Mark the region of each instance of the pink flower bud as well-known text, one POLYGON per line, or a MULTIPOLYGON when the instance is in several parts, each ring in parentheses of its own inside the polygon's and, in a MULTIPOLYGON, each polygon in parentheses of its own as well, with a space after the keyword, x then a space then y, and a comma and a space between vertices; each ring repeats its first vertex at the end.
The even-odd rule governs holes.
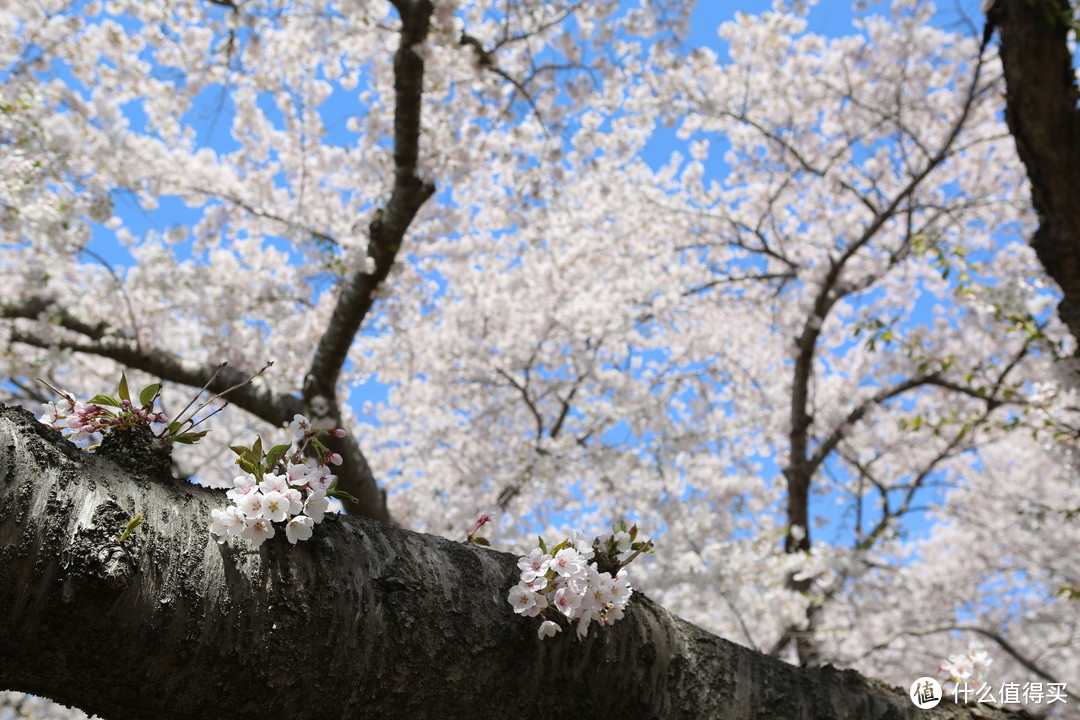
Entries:
POLYGON ((346 432, 342 429, 338 428, 331 430, 331 434, 336 437, 342 438, 346 437, 346 432))
POLYGON ((340 454, 333 452, 328 455, 327 459, 331 464, 336 465, 342 465, 343 460, 340 454))

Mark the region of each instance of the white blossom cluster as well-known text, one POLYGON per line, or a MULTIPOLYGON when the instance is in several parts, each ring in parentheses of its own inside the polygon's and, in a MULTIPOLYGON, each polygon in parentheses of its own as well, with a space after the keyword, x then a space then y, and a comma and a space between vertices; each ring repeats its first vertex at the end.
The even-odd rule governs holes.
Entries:
POLYGON ((210 532, 220 545, 231 537, 238 535, 250 541, 256 546, 275 535, 274 522, 284 522, 287 539, 293 544, 311 537, 314 525, 322 520, 328 506, 326 489, 333 480, 333 475, 322 474, 326 467, 309 463, 288 465, 288 475, 266 474, 261 482, 251 474, 238 475, 234 480, 234 488, 226 493, 233 504, 226 508, 212 510, 210 532))
POLYGON ((193 430, 200 422, 193 418, 206 404, 200 405, 186 421, 179 418, 169 422, 165 413, 153 409, 162 389, 161 383, 152 383, 134 395, 129 390, 126 373, 122 372, 115 395, 100 393, 93 396, 85 403, 79 400, 71 393, 60 390, 39 379, 44 384, 60 396, 59 400, 42 404, 46 412, 38 418, 43 423, 63 432, 68 431, 68 438, 75 443, 97 434, 103 435, 131 431, 137 427, 152 428, 156 437, 168 443, 194 444, 203 438, 207 432, 193 430))
POLYGON ((122 400, 121 413, 117 415, 94 403, 84 403, 71 397, 64 397, 59 400, 43 404, 46 411, 40 418, 41 422, 61 430, 70 430, 69 439, 75 442, 88 438, 94 434, 104 432, 140 421, 147 423, 164 423, 168 420, 162 412, 150 412, 143 408, 137 407, 127 400, 122 400))
MULTIPOLYGON (((597 622, 601 626, 608 625, 623 618, 623 612, 632 592, 627 572, 621 568, 614 577, 607 571, 600 571, 594 561, 595 551, 583 543, 566 539, 548 553, 542 541, 530 554, 519 559, 518 567, 522 570, 519 583, 512 587, 507 599, 517 613, 530 617, 541 615, 550 608, 558 610, 575 626, 578 639, 585 637, 592 622, 597 622)), ((631 535, 623 531, 603 541, 604 547, 613 544, 619 549, 619 557, 630 557, 631 535)), ((549 637, 562 630, 557 622, 546 617, 537 631, 540 638, 549 637)))
POLYGON ((62 706, 44 698, 20 692, 10 691, 2 691, 0 695, 0 720, 89 720, 100 720, 97 715, 90 716, 78 709, 62 706))
POLYGON ((994 661, 984 649, 977 643, 972 643, 966 653, 949 656, 946 662, 942 663, 938 669, 939 673, 947 676, 949 681, 955 684, 968 683, 980 683, 988 680, 988 668, 994 661))
MULTIPOLYGON (((329 499, 336 479, 326 463, 340 464, 341 458, 335 453, 320 452, 322 446, 314 441, 319 460, 302 459, 303 450, 313 442, 316 432, 306 417, 297 414, 289 427, 297 438, 296 451, 290 454, 280 451, 273 458, 274 448, 267 454, 269 470, 277 468, 277 463, 288 455, 291 461, 284 463, 284 473, 262 472, 262 457, 255 458, 253 470, 233 478, 233 488, 226 493, 233 504, 223 509, 212 509, 210 533, 220 545, 236 535, 248 540, 257 547, 276 534, 274 523, 285 523, 286 537, 291 544, 311 538, 314 525, 322 520, 328 509, 329 499)), ((251 455, 242 454, 240 461, 241 467, 251 455)))

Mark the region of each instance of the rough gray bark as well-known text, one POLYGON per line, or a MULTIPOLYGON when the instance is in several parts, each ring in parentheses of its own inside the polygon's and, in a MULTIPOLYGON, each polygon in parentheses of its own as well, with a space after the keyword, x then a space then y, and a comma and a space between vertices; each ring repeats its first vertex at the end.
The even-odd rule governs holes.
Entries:
POLYGON ((1007 120, 1031 182, 1033 204, 1038 213, 1040 225, 1031 242, 1046 271, 1061 287, 1064 296, 1058 308, 1059 314, 1075 338, 1080 338, 1080 202, 1076 199, 1080 185, 1080 101, 1068 38, 1073 10, 1067 0, 996 0, 987 21, 998 26, 1001 40, 1001 55, 1006 83, 1007 120))
POLYGON ((226 504, 224 495, 145 470, 146 449, 117 444, 96 455, 84 453, 24 410, 0 405, 0 640, 0 686, 41 694, 109 718, 303 718, 326 717, 405 718, 487 717, 670 718, 1006 718, 1009 714, 980 707, 981 713, 947 704, 932 712, 916 710, 903 691, 845 670, 796 668, 711 635, 683 621, 636 592, 623 621, 578 643, 570 632, 540 642, 536 620, 514 615, 505 597, 518 572, 512 555, 387 526, 360 517, 330 516, 309 541, 290 546, 280 534, 256 550, 213 543, 207 532, 209 510, 226 504), (141 511, 148 520, 121 545, 116 540, 129 519, 141 511))

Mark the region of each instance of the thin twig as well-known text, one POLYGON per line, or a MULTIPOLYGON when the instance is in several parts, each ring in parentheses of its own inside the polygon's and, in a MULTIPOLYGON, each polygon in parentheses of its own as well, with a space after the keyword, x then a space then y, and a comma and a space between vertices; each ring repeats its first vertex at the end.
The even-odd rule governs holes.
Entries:
POLYGON ((36 380, 47 387, 59 396, 63 397, 73 404, 75 403, 75 399, 73 395, 69 393, 60 390, 45 380, 39 377, 35 377, 36 380))
MULTIPOLYGON (((242 382, 235 385, 213 396, 198 406, 192 413, 192 418, 196 415, 204 408, 214 401, 233 391, 249 384, 273 365, 274 361, 267 361, 267 363, 259 370, 242 382)), ((223 362, 219 369, 225 365, 223 362)), ((217 373, 215 371, 215 378, 217 373)))
POLYGON ((202 392, 204 392, 228 363, 228 361, 222 361, 217 367, 209 379, 200 390, 199 392, 194 395, 184 407, 166 427, 170 427, 175 423, 179 422, 184 413, 191 407, 202 392))

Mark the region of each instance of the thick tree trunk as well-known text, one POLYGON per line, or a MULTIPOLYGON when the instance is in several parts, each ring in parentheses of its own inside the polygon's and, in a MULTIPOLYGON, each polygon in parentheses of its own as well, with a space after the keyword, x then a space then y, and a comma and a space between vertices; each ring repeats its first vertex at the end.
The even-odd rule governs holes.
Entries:
MULTIPOLYGON (((676 618, 639 593, 634 596, 622 623, 594 630, 580 643, 569 631, 541 642, 536 636, 537 620, 515 616, 505 598, 517 572, 513 555, 390 527, 358 517, 330 516, 309 541, 290 546, 280 534, 257 549, 216 545, 206 531, 211 508, 225 505, 224 495, 143 470, 137 457, 114 451, 116 461, 83 452, 20 408, 0 409, 0 686, 48 696, 109 718, 445 718, 449 717, 702 718, 918 718, 975 717, 971 710, 945 702, 932 712, 917 710, 903 691, 837 668, 800 669, 725 641, 676 618), (129 519, 141 512, 147 521, 122 543, 116 541, 129 519)), ((1010 716, 983 708, 981 718, 1010 716)))
POLYGON ((996 0, 987 21, 998 25, 1001 39, 1001 55, 1006 83, 1007 120, 1032 185, 1033 204, 1038 213, 1040 225, 1032 240, 1032 245, 1047 272, 1060 286, 1064 296, 1059 306, 1059 315, 1076 338, 1080 339, 1080 201, 1077 196, 1080 184, 1080 101, 1068 40, 1073 10, 1067 0, 996 0))

